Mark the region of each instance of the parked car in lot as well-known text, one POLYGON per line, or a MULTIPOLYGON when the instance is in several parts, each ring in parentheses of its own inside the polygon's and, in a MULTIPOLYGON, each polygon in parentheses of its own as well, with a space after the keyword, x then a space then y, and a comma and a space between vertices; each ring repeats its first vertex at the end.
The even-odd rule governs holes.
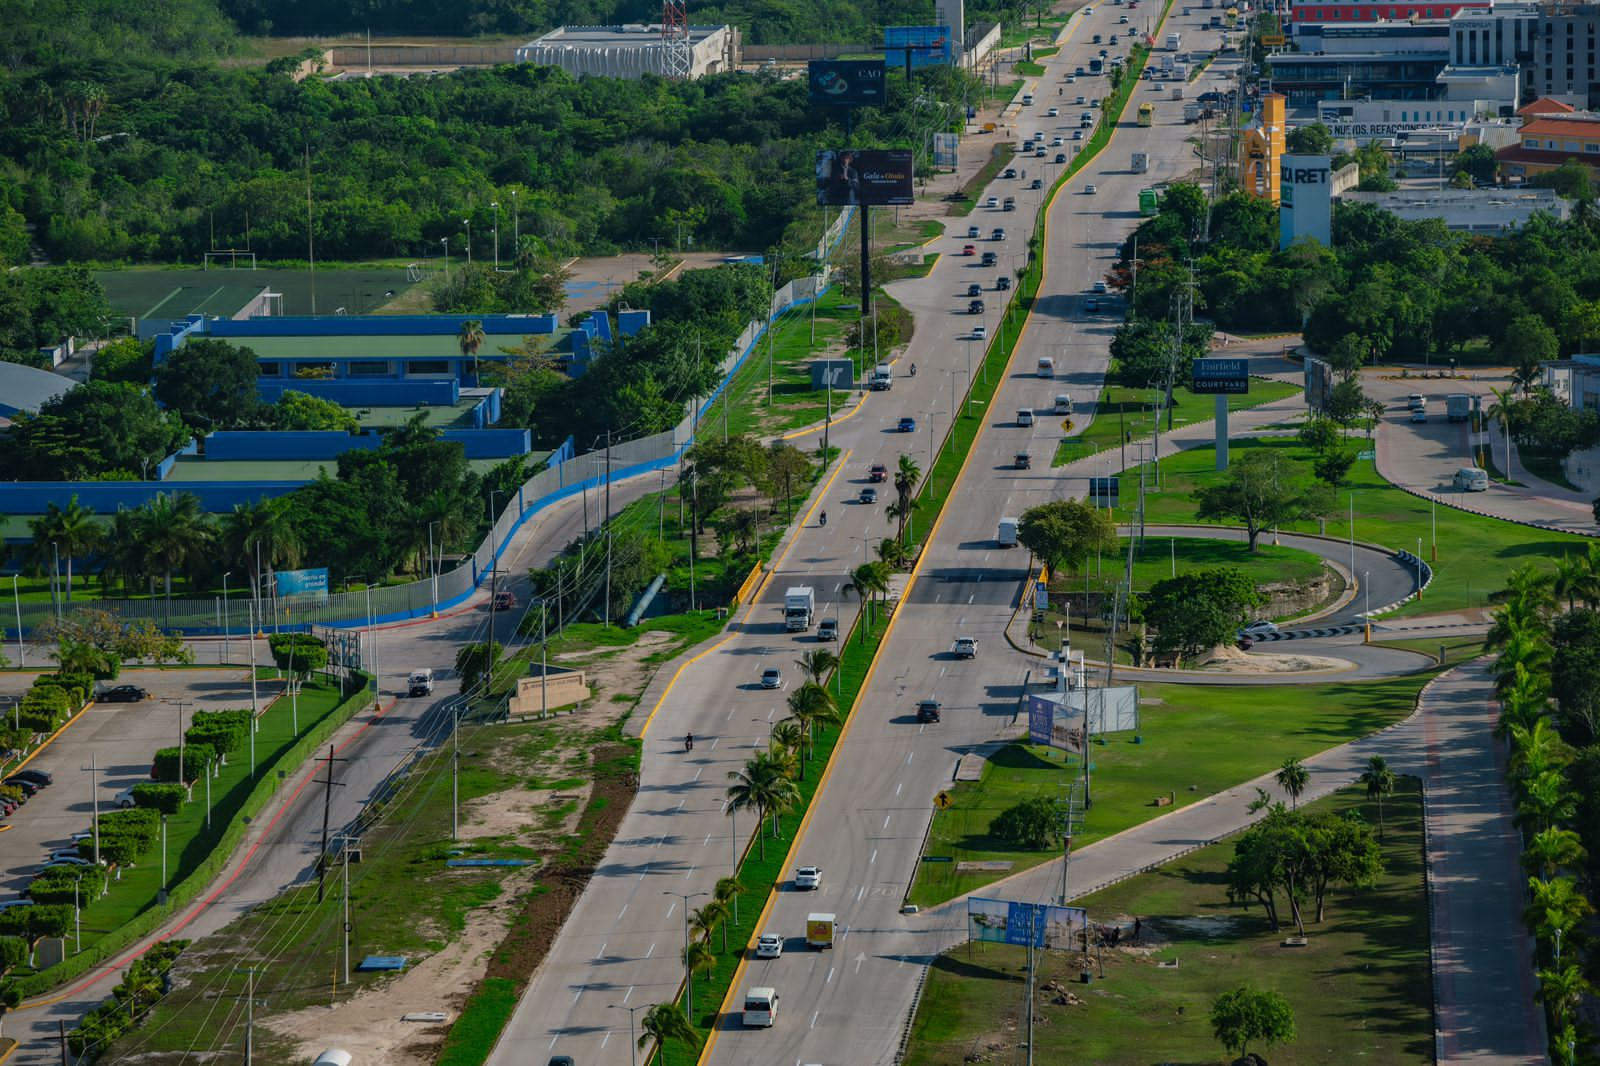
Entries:
POLYGON ((148 691, 138 686, 130 684, 124 684, 105 689, 96 696, 97 702, 138 702, 149 698, 148 691))
POLYGON ((21 790, 25 799, 30 798, 37 793, 42 790, 43 786, 34 781, 14 775, 5 779, 3 783, 21 790))
POLYGON ((13 774, 8 780, 7 784, 14 780, 32 781, 42 788, 51 785, 53 781, 53 775, 45 771, 37 769, 25 769, 13 774))
POLYGON ((123 809, 128 809, 134 807, 135 803, 132 786, 119 791, 113 799, 114 806, 123 809))

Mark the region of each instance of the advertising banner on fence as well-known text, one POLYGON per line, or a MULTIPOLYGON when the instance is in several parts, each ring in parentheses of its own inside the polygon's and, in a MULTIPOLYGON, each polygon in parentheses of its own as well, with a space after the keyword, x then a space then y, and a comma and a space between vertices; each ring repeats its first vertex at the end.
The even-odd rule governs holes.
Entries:
POLYGON ((952 35, 949 26, 934 26, 884 27, 884 44, 886 63, 903 68, 908 63, 913 68, 951 63, 953 56, 952 35))
POLYGON ((1085 722, 1091 736, 1109 733, 1136 731, 1139 727, 1137 686, 1125 685, 1029 695, 1029 742, 1077 753, 1083 752, 1085 722))
POLYGON ((329 592, 329 572, 327 568, 275 571, 275 594, 280 599, 310 600, 320 602, 327 601, 329 592))
POLYGON ((1031 743, 1053 747, 1067 751, 1081 753, 1084 747, 1083 722, 1084 713, 1081 701, 1075 706, 1056 695, 1030 695, 1028 700, 1029 714, 1029 738, 1031 743))
POLYGON ((817 204, 825 206, 869 205, 884 206, 910 205, 914 203, 912 151, 903 149, 877 150, 836 149, 819 151, 816 160, 817 204))
POLYGON ((1086 911, 1080 908, 972 897, 968 899, 968 924, 969 940, 1025 946, 1031 942, 1034 947, 1066 950, 1081 942, 1087 923, 1086 911))
POLYGON ((810 102, 814 104, 846 106, 884 106, 887 102, 887 89, 884 60, 811 60, 808 65, 810 102))

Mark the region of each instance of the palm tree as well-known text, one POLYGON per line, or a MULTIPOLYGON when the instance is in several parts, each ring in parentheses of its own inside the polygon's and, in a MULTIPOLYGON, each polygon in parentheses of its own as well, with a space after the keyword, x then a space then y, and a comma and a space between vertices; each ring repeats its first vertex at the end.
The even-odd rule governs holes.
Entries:
POLYGON ((114 579, 120 582, 125 593, 135 584, 149 575, 148 561, 139 540, 138 530, 139 512, 120 507, 112 520, 102 552, 104 562, 100 574, 102 588, 108 592, 114 579))
POLYGON ((1593 907, 1578 889, 1575 880, 1569 877, 1557 877, 1547 881, 1531 877, 1528 882, 1530 901, 1524 912, 1524 921, 1542 941, 1553 942, 1558 932, 1564 936, 1582 923, 1593 911, 1593 907))
POLYGON ((896 498, 890 510, 890 516, 898 521, 896 540, 905 541, 907 524, 919 505, 914 493, 921 474, 920 469, 910 455, 902 454, 899 459, 894 478, 896 498))
POLYGON ((270 574, 278 566, 298 567, 302 557, 302 545, 293 524, 290 506, 284 497, 273 499, 260 499, 236 506, 223 517, 221 525, 221 548, 228 563, 243 566, 250 576, 253 597, 260 599, 263 572, 270 574))
POLYGON ((862 642, 865 642, 867 631, 872 625, 872 617, 870 608, 874 595, 887 596, 888 588, 887 568, 881 563, 863 563, 852 570, 851 580, 843 585, 841 590, 846 594, 853 593, 861 597, 868 610, 868 620, 866 626, 861 627, 862 642))
POLYGON ((477 353, 486 336, 482 322, 478 320, 464 320, 461 325, 458 335, 458 345, 463 356, 471 355, 473 359, 473 375, 476 382, 478 372, 477 353))
POLYGON ((1588 602, 1594 599, 1597 575, 1593 567, 1593 556, 1587 552, 1582 555, 1565 554, 1557 560, 1556 569, 1551 582, 1551 591, 1556 598, 1566 600, 1568 611, 1575 610, 1578 600, 1588 602))
POLYGON ((681 1008, 675 1003, 660 1003, 652 1006, 642 1017, 640 1026, 643 1031, 637 1042, 638 1048, 644 1048, 654 1042, 656 1051, 652 1053, 652 1059, 668 1041, 678 1041, 697 1049, 699 1045, 698 1037, 681 1008))
POLYGON ((1516 728, 1531 729, 1548 716, 1550 695, 1550 684, 1547 673, 1532 673, 1520 663, 1516 663, 1505 691, 1500 693, 1501 713, 1495 729, 1497 737, 1509 736, 1516 728))
POLYGON ((886 515, 897 523, 897 533, 894 540, 904 547, 906 540, 906 532, 911 519, 917 510, 921 509, 921 501, 913 497, 904 501, 896 500, 889 503, 886 509, 886 515))
POLYGON ((709 971, 715 967, 717 960, 712 948, 703 940, 694 940, 683 951, 683 958, 688 979, 686 1001, 688 1015, 693 1017, 693 980, 695 974, 709 971))
POLYGON ((1509 631, 1502 650, 1490 670, 1495 676, 1496 697, 1501 698, 1513 687, 1519 677, 1533 672, 1540 682, 1548 687, 1548 667, 1553 655, 1552 647, 1543 634, 1536 633, 1518 624, 1509 631))
POLYGON ((1547 716, 1541 716, 1528 725, 1516 722, 1510 724, 1506 733, 1511 742, 1511 751, 1508 760, 1508 775, 1514 784, 1520 787, 1525 783, 1568 764, 1571 760, 1571 751, 1556 731, 1547 716))
POLYGON ((1578 834, 1570 830, 1558 827, 1551 827, 1533 835, 1529 840, 1522 856, 1523 865, 1528 872, 1544 881, 1549 881, 1562 869, 1574 869, 1584 861, 1586 854, 1578 834))
MULTIPOLYGON (((775 724, 771 731, 771 744, 792 756, 801 751, 806 739, 803 727, 792 719, 784 719, 775 724)), ((798 776, 804 779, 804 767, 803 762, 798 765, 798 776)))
POLYGON ((804 731, 809 748, 802 753, 803 758, 809 758, 810 747, 814 747, 815 730, 817 726, 838 724, 842 719, 835 701, 826 689, 814 683, 808 683, 791 693, 788 702, 791 717, 804 731))
POLYGON ((719 899, 713 898, 696 910, 691 917, 691 928, 704 939, 708 939, 717 926, 721 926, 724 952, 728 950, 728 931, 727 926, 730 913, 728 905, 719 899))
MULTIPOLYGON (((812 685, 820 685, 824 674, 839 665, 839 658, 828 649, 817 649, 803 653, 796 663, 805 674, 812 685)), ((793 705, 793 695, 790 699, 791 710, 793 705)))
POLYGON ((1570 961, 1558 968, 1540 969, 1537 973, 1540 984, 1535 997, 1546 1006, 1556 1023, 1555 1028, 1564 1028, 1568 1016, 1576 1007, 1582 998, 1593 990, 1591 985, 1583 975, 1580 967, 1570 961))
POLYGON ((713 893, 713 898, 731 909, 733 922, 738 922, 738 898, 745 890, 745 886, 734 876, 719 878, 713 893))
POLYGON ((74 493, 65 509, 52 502, 48 503, 46 514, 30 521, 35 559, 44 565, 53 566, 58 553, 65 558, 67 569, 65 591, 65 600, 70 603, 72 598, 74 556, 89 554, 102 543, 105 531, 103 526, 94 520, 95 510, 79 505, 78 496, 74 493))
POLYGON ((1292 758, 1285 760, 1275 777, 1277 784, 1291 797, 1291 808, 1297 808, 1297 800, 1309 784, 1309 772, 1298 759, 1292 758))
POLYGON ((1569 789, 1564 775, 1557 769, 1547 769, 1524 781, 1514 817, 1515 823, 1526 832, 1530 830, 1537 833, 1557 823, 1572 818, 1576 808, 1576 800, 1569 789))
POLYGON ((1385 831, 1383 805, 1384 797, 1394 792, 1397 780, 1394 771, 1390 769, 1382 756, 1374 755, 1369 758, 1367 768, 1359 779, 1365 784, 1369 800, 1375 799, 1377 803, 1380 823, 1379 842, 1383 841, 1385 831))
MULTIPOLYGON (((888 537, 881 539, 875 549, 881 563, 893 570, 898 570, 904 568, 909 559, 909 552, 905 544, 896 538, 888 537)), ((894 512, 894 505, 890 505, 890 511, 894 512)))
MULTIPOLYGON (((779 790, 778 781, 782 776, 778 769, 765 754, 758 754, 747 762, 742 770, 729 772, 729 778, 736 782, 727 789, 730 810, 754 810, 757 814, 759 824, 764 823, 766 813, 775 801, 779 790)), ((758 831, 757 836, 760 859, 765 861, 764 846, 765 834, 758 831)))
POLYGON ((173 571, 192 568, 204 559, 212 541, 212 533, 209 516, 204 513, 197 496, 188 492, 159 493, 142 508, 137 526, 138 538, 145 554, 165 575, 164 591, 170 602, 173 571))

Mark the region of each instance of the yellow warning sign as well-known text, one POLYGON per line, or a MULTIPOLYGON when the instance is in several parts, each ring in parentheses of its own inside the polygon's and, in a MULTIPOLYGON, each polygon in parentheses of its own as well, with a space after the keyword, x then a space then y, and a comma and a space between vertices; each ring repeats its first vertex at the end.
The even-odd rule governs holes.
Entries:
POLYGON ((947 791, 942 791, 934 797, 934 804, 936 808, 942 811, 950 808, 953 800, 947 791))

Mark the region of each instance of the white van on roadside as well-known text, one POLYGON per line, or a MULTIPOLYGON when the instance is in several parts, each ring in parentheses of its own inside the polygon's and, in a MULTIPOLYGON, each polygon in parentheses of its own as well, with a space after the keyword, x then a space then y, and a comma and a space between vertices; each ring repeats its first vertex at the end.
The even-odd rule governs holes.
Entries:
POLYGON ((1487 472, 1481 468, 1473 467, 1462 467, 1457 470, 1453 477, 1453 484, 1456 489, 1466 492, 1478 492, 1487 491, 1489 484, 1487 472))

